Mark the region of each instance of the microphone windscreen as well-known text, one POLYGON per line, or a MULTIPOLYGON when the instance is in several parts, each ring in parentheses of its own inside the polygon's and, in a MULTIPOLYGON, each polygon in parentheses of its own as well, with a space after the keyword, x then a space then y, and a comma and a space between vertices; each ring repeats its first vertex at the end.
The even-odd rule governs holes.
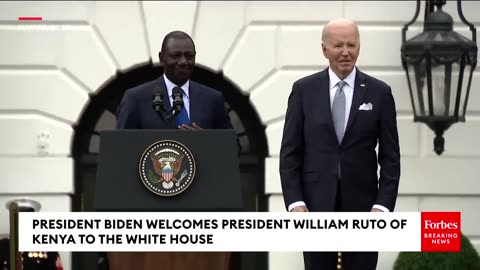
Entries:
POLYGON ((182 93, 183 92, 181 88, 177 86, 175 86, 172 91, 173 94, 176 95, 183 96, 182 93))

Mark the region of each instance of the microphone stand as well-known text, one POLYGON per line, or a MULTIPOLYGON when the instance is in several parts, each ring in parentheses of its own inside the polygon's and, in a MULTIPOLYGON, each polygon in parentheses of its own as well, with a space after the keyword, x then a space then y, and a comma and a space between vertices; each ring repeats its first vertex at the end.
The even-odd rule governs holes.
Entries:
POLYGON ((153 108, 157 114, 166 125, 167 126, 169 126, 169 112, 165 111, 164 107, 163 106, 163 102, 160 94, 157 93, 158 97, 155 98, 152 105, 153 108))
POLYGON ((178 115, 179 111, 175 109, 175 106, 173 106, 167 114, 167 118, 169 121, 173 119, 178 115))
POLYGON ((172 119, 174 119, 180 112, 183 108, 184 105, 182 100, 175 100, 172 105, 171 109, 167 110, 165 110, 161 96, 161 94, 157 93, 155 94, 154 95, 153 108, 160 117, 167 127, 174 126, 176 126, 172 123, 172 119))
POLYGON ((176 127, 175 123, 172 120, 178 115, 179 111, 176 110, 174 105, 171 109, 167 110, 165 110, 162 106, 160 110, 155 109, 156 112, 165 124, 166 126, 171 128, 176 127))
POLYGON ((172 105, 172 107, 168 113, 168 119, 169 121, 176 117, 180 112, 183 108, 184 104, 183 105, 183 101, 174 101, 172 105))
POLYGON ((166 112, 163 108, 159 110, 156 110, 157 114, 158 115, 159 115, 163 122, 168 126, 169 122, 169 112, 166 112))
POLYGON ((169 120, 171 120, 177 116, 181 111, 184 107, 182 91, 184 91, 179 87, 177 86, 172 89, 173 94, 173 98, 172 107, 169 113, 169 120))

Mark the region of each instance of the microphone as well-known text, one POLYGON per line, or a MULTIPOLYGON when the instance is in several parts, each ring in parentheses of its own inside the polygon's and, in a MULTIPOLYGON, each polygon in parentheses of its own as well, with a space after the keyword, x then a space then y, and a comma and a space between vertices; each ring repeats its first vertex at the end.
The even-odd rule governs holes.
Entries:
POLYGON ((184 105, 183 100, 183 91, 180 87, 176 86, 175 86, 172 91, 173 101, 173 107, 177 113, 181 111, 184 105))
POLYGON ((163 105, 163 103, 161 91, 159 87, 157 87, 154 89, 153 96, 153 101, 152 106, 156 112, 160 112, 164 110, 163 105))

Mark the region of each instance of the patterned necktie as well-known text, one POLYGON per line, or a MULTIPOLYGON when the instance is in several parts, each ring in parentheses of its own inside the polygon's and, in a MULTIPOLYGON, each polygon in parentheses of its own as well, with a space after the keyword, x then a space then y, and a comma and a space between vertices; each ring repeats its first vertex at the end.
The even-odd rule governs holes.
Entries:
MULTIPOLYGON (((190 123, 189 117, 187 112, 185 106, 183 106, 182 109, 175 118, 176 122, 176 126, 178 127, 184 124, 185 124, 189 125, 190 123)), ((183 95, 185 95, 185 93, 182 89, 183 95)))
POLYGON ((341 143, 344 135, 345 115, 346 101, 346 97, 343 88, 345 86, 346 82, 345 81, 341 81, 337 83, 338 87, 338 88, 335 94, 332 107, 332 116, 335 130, 338 142, 341 143))

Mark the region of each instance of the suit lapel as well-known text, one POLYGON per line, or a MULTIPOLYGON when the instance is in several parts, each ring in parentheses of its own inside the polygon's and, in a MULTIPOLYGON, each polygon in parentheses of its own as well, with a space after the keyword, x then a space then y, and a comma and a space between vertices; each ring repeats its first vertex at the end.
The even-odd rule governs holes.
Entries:
POLYGON ((319 92, 319 97, 312 100, 319 100, 320 104, 319 108, 321 109, 320 115, 326 115, 328 122, 328 127, 332 134, 336 139, 336 135, 333 123, 330 100, 330 86, 328 72, 328 68, 320 73, 314 89, 319 89, 318 94, 319 92))
MULTIPOLYGON (((164 105, 164 109, 168 112, 171 108, 170 100, 163 75, 157 79, 156 87, 157 86, 159 86, 162 94, 162 100, 164 105)), ((155 91, 155 89, 152 90, 155 91)))
POLYGON ((201 99, 201 92, 197 85, 192 81, 190 81, 189 92, 190 113, 189 117, 191 123, 195 122, 199 125, 199 120, 198 116, 201 115, 201 108, 199 100, 201 99))
POLYGON ((355 82, 353 96, 352 104, 350 110, 350 112, 347 124, 344 135, 345 133, 344 139, 347 134, 353 122, 358 111, 358 109, 364 100, 364 98, 368 90, 367 85, 365 81, 366 80, 366 76, 361 72, 360 72, 357 67, 357 73, 355 78, 355 82))
MULTIPOLYGON (((170 97, 167 90, 166 84, 164 78, 163 74, 158 80, 158 85, 159 85, 161 89, 163 102, 164 106, 164 110, 169 114, 170 114, 172 106, 171 104, 170 97)), ((169 120, 167 120, 166 127, 167 128, 172 129, 176 129, 175 120, 173 119, 169 120)))

